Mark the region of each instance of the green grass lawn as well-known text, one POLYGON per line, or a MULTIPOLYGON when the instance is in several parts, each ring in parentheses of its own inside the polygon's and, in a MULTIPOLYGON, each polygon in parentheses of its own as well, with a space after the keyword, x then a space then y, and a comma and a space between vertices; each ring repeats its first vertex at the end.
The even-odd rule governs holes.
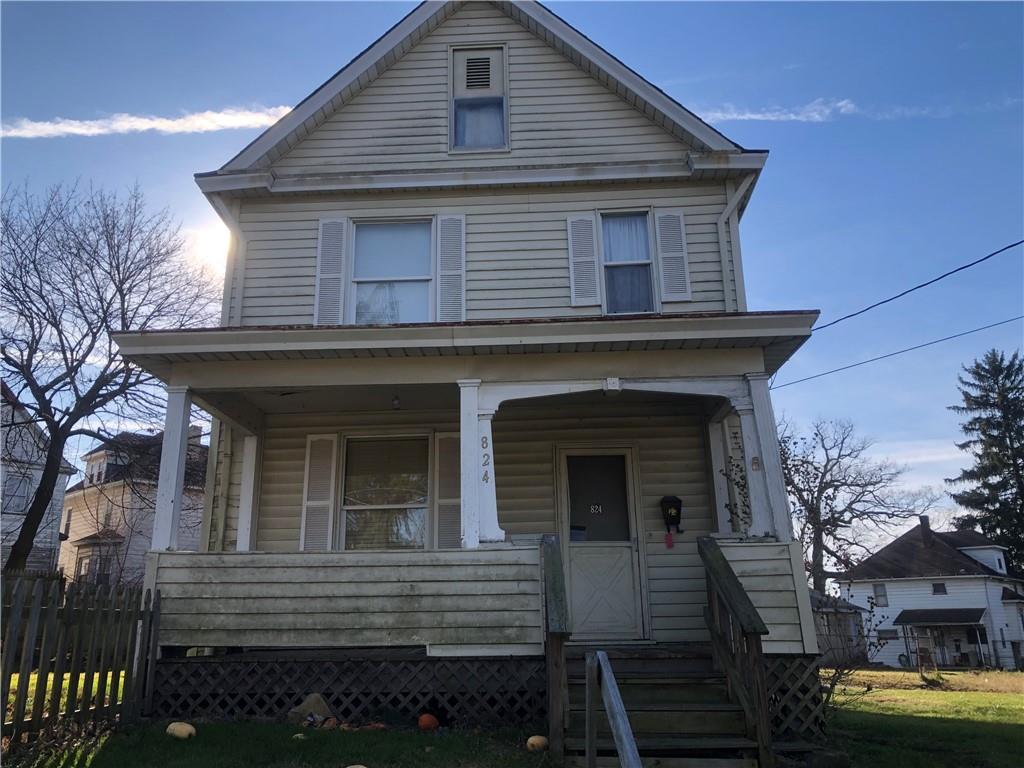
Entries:
POLYGON ((34 768, 258 768, 341 768, 359 764, 374 768, 453 768, 534 768, 551 764, 545 753, 528 753, 525 748, 526 734, 507 732, 444 731, 436 733, 423 733, 413 730, 353 731, 318 731, 277 723, 251 723, 196 723, 197 737, 186 741, 175 740, 164 733, 165 724, 142 726, 108 736, 76 753, 58 750, 31 763, 34 768), (307 738, 298 741, 291 737, 300 732, 307 738))
MULTIPOLYGON (((885 684, 885 679, 873 681, 875 689, 863 696, 838 697, 840 707, 829 726, 835 745, 849 754, 854 768, 1020 768, 1024 763, 1024 696, 1021 692, 945 690, 878 687, 885 684)), ((1016 672, 1018 682, 1024 683, 1024 676, 1016 672)))

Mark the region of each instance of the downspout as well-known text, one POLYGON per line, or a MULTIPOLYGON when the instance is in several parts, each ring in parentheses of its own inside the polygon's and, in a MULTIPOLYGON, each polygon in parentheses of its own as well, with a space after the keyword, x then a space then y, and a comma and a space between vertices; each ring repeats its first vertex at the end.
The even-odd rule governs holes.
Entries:
POLYGON ((746 196, 756 177, 752 174, 744 178, 735 190, 730 192, 731 184, 727 184, 727 203, 716 223, 726 311, 746 311, 746 301, 738 234, 738 220, 732 220, 737 211, 739 205, 746 196), (730 273, 730 254, 726 240, 726 224, 730 224, 732 237, 731 244, 732 248, 731 261, 735 297, 728 288, 728 277, 730 273))

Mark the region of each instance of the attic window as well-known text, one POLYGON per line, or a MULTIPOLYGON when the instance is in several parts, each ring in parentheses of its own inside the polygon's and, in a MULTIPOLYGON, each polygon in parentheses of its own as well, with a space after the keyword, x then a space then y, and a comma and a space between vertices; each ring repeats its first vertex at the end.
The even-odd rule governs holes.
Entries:
POLYGON ((932 583, 932 595, 947 595, 947 588, 945 583, 932 583))
POLYGON ((505 79, 505 51, 503 47, 457 50, 452 51, 452 97, 450 127, 450 146, 452 150, 505 150, 508 146, 508 116, 507 91, 505 79))

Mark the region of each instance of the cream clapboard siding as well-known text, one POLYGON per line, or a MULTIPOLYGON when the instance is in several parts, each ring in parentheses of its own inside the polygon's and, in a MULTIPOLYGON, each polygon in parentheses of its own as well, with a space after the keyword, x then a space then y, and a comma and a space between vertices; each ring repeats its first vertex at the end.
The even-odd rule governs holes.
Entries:
POLYGON ((542 645, 539 551, 538 547, 456 551, 295 554, 236 553, 156 554, 156 582, 161 590, 160 644, 164 645, 345 647, 366 646, 427 646, 432 654, 471 652, 463 646, 485 646, 491 654, 541 654, 542 645))
POLYGON ((214 484, 212 488, 211 510, 212 522, 209 529, 209 539, 207 545, 208 551, 231 551, 237 547, 237 531, 239 507, 241 491, 242 455, 244 435, 220 422, 221 436, 219 443, 214 484), (219 529, 223 525, 223 535, 219 529))
MULTIPOLYGON (((619 403, 609 406, 544 407, 505 404, 494 419, 496 489, 500 524, 515 542, 535 544, 541 534, 556 532, 555 445, 589 441, 611 445, 632 445, 636 449, 646 561, 651 604, 653 639, 661 641, 706 640, 702 616, 705 586, 694 539, 713 530, 713 510, 701 414, 684 405, 619 403), (684 504, 683 533, 672 550, 665 549, 659 501, 664 495, 680 495, 684 504)), ((340 431, 458 431, 457 412, 271 415, 266 420, 256 549, 274 552, 294 552, 298 548, 306 434, 340 431)))
POLYGON ((816 639, 809 608, 809 599, 802 601, 798 595, 799 588, 807 592, 806 579, 801 567, 800 573, 794 574, 794 562, 800 562, 799 558, 794 558, 794 549, 798 544, 739 542, 722 542, 722 550, 769 629, 769 634, 763 641, 763 652, 770 654, 798 654, 816 652, 816 639))
POLYGON ((480 3, 455 13, 272 166, 277 173, 409 171, 550 164, 680 160, 689 148, 499 10, 480 3), (449 45, 507 44, 510 152, 449 153, 449 45))
POLYGON ((566 216, 584 211, 665 207, 680 207, 684 212, 693 300, 662 305, 665 312, 724 311, 727 290, 735 300, 735 283, 731 271, 723 278, 716 223, 727 202, 724 183, 630 184, 482 192, 451 191, 430 193, 349 194, 242 200, 239 221, 246 240, 242 278, 234 281, 230 325, 312 324, 319 217, 342 214, 357 217, 400 217, 458 213, 466 214, 466 320, 599 315, 600 307, 571 307, 566 216))

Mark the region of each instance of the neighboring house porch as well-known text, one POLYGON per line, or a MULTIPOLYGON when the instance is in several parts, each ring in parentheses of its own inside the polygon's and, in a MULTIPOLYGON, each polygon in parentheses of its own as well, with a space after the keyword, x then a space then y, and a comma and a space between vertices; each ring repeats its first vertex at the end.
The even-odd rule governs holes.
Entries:
MULTIPOLYGON (((992 665, 992 659, 989 651, 984 608, 970 609, 928 609, 902 610, 892 623, 901 630, 901 641, 905 651, 906 665, 911 667, 970 668, 988 667, 992 665)), ((901 654, 901 663, 905 657, 901 654)))

